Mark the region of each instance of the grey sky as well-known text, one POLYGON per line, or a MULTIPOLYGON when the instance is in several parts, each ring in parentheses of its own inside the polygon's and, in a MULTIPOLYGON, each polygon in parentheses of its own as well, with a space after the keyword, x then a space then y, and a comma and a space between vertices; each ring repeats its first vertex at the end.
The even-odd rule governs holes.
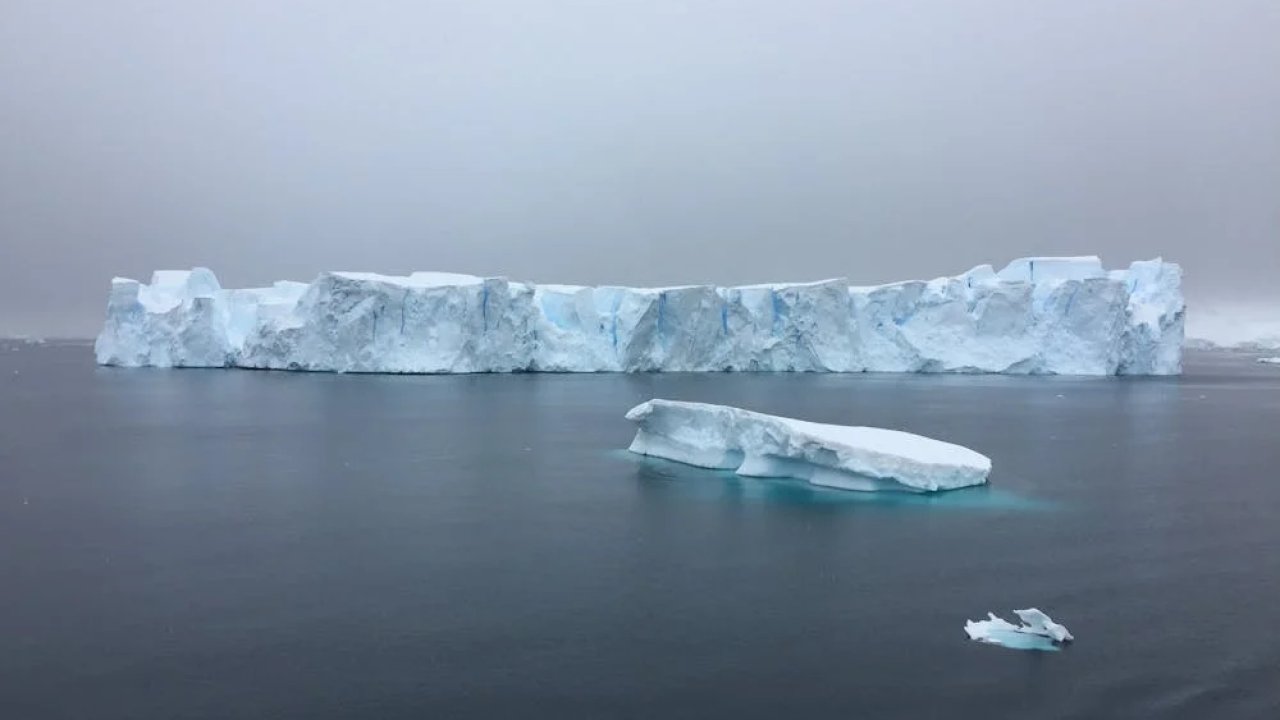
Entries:
POLYGON ((112 275, 146 278, 152 269, 208 265, 228 287, 313 277, 321 269, 448 270, 557 282, 651 284, 811 279, 843 275, 863 283, 938 275, 1028 254, 1101 254, 1110 266, 1159 254, 1183 263, 1192 301, 1258 301, 1280 295, 1280 2, 1273 0, 854 1, 456 0, 451 2, 6 0, 0 3, 0 333, 96 333, 112 275))

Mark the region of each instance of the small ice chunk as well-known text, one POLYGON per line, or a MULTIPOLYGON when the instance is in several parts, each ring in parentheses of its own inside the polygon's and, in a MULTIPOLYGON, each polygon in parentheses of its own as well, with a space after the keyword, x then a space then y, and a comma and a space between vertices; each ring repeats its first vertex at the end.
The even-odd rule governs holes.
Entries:
POLYGON ((640 425, 630 451, 711 469, 730 469, 743 476, 797 478, 815 485, 851 490, 937 491, 986 483, 992 462, 986 456, 961 446, 905 432, 880 428, 822 424, 763 414, 727 406, 656 399, 644 403, 627 412, 626 418, 640 425))
POLYGON ((1026 627, 1030 628, 1029 632, 1049 637, 1056 642, 1066 642, 1074 639, 1065 626, 1055 622, 1045 613, 1035 608, 1031 608, 1014 611, 1026 627))
POLYGON ((979 621, 967 620, 965 626, 965 632, 971 640, 999 644, 995 638, 1004 633, 1014 633, 1019 632, 1019 626, 1014 625, 994 614, 989 611, 988 619, 979 621))
POLYGON ((1273 357, 1264 357, 1257 360, 1258 363, 1267 364, 1271 364, 1280 365, 1280 356, 1273 357))
POLYGON ((1015 625, 992 613, 988 613, 988 620, 966 621, 965 632, 971 640, 1018 649, 1055 650, 1057 644, 1073 641, 1073 637, 1066 627, 1054 621, 1046 613, 1034 608, 1013 611, 1021 621, 1021 625, 1015 625))

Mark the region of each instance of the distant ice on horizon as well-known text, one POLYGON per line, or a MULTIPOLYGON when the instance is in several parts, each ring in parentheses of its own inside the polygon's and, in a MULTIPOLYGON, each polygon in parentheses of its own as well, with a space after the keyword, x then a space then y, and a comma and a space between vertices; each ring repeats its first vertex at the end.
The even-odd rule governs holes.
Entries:
POLYGON ((1204 307, 1189 307, 1186 316, 1186 326, 1187 346, 1193 348, 1225 348, 1247 350, 1269 350, 1280 349, 1280 303, 1273 305, 1250 305, 1228 304, 1204 307))

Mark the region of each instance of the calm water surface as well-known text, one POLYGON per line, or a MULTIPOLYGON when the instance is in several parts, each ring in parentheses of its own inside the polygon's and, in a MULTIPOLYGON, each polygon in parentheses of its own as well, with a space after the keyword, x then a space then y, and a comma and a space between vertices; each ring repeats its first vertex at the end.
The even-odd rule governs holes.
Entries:
POLYGON ((408 377, 98 369, 85 346, 0 345, 0 718, 1090 718, 1270 718, 1280 714, 1280 370, 1242 355, 1191 354, 1181 379, 1090 379, 868 375, 545 375, 408 377), (991 487, 929 497, 846 494, 784 481, 752 480, 629 456, 626 409, 650 397, 710 401, 821 421, 892 426, 969 445, 995 461, 991 487), (1044 608, 1073 631, 1078 642, 1059 653, 1016 652, 966 641, 964 620, 1029 605, 1044 608))

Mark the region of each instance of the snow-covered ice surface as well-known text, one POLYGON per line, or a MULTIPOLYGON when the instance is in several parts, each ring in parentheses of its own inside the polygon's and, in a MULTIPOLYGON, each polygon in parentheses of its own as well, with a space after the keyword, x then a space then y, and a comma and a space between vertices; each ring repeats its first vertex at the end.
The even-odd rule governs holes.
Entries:
POLYGON ((1019 625, 1011 623, 992 613, 988 613, 988 620, 966 621, 965 632, 971 640, 1017 649, 1055 651, 1061 643, 1073 641, 1073 637, 1066 627, 1053 621, 1048 615, 1035 608, 1014 611, 1021 621, 1019 625))
POLYGON ((868 287, 850 286, 846 280, 725 287, 705 285, 653 288, 540 285, 449 273, 416 273, 406 276, 328 271, 309 284, 283 281, 266 288, 224 290, 210 270, 156 271, 148 285, 125 278, 113 279, 105 325, 96 342, 97 362, 110 366, 233 367, 352 372, 445 373, 532 371, 670 371, 979 372, 1075 374, 1175 374, 1180 372, 1184 314, 1179 266, 1159 260, 1135 262, 1127 270, 1105 271, 1097 257, 1020 259, 998 272, 986 264, 957 276, 868 287))
POLYGON ((655 399, 631 409, 625 417, 640 426, 629 449, 633 452, 711 469, 729 469, 742 476, 794 478, 825 487, 862 491, 891 490, 927 492, 984 484, 992 466, 989 458, 968 448, 905 432, 879 428, 822 424, 763 414, 727 406, 655 399))

